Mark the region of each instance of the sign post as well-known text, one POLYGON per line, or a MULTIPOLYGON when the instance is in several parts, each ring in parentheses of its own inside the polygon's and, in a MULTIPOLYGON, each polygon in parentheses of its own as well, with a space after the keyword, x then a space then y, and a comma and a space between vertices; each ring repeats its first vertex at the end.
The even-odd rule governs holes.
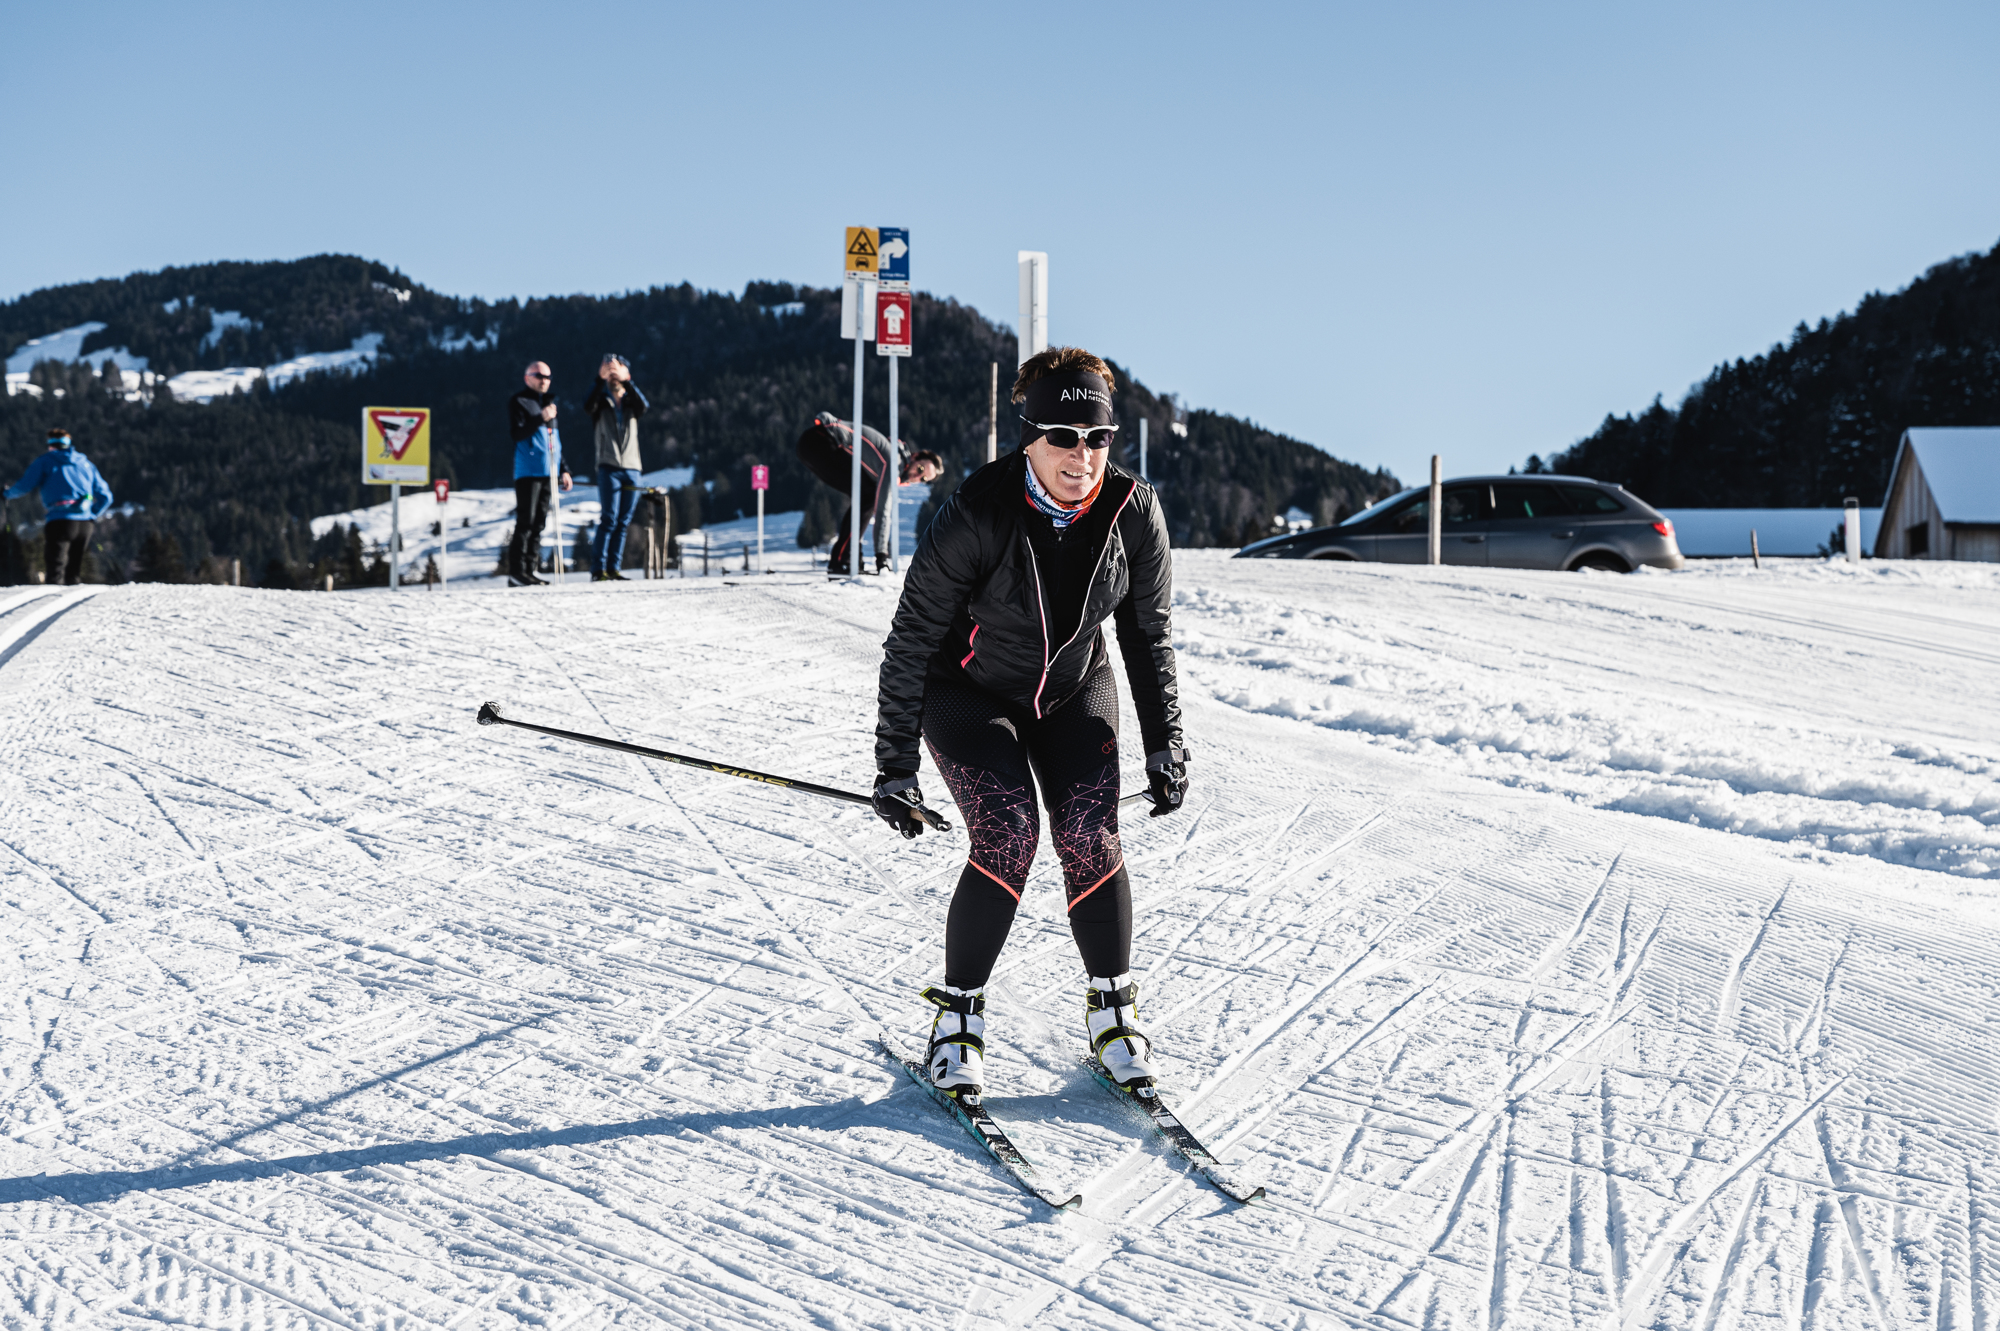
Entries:
POLYGON ((879 256, 879 233, 875 227, 847 227, 843 300, 843 319, 843 336, 855 340, 851 424, 853 446, 850 493, 850 576, 857 580, 861 577, 862 467, 862 435, 864 342, 874 339, 873 321, 879 256))
POLYGON ((1148 419, 1142 416, 1139 422, 1139 462, 1142 479, 1149 480, 1147 461, 1148 435, 1148 419))
POLYGON ((751 485, 756 495, 757 509, 757 569, 760 574, 765 572, 764 547, 765 494, 769 487, 769 466, 760 464, 751 467, 751 485))
POLYGON ((362 411, 363 459, 363 484, 390 486, 392 532, 389 544, 390 587, 399 590, 401 569, 400 491, 403 484, 425 485, 429 482, 430 410, 424 408, 366 407, 362 411))
MULTIPOLYGON (((889 358, 889 456, 882 484, 888 486, 883 522, 876 536, 878 554, 886 548, 892 572, 900 574, 900 518, 901 450, 899 436, 899 361, 912 353, 912 298, 905 281, 900 289, 888 289, 891 281, 885 275, 878 301, 876 354, 889 358)), ((907 274, 907 244, 900 239, 908 233, 897 231, 902 248, 903 271, 907 274)))

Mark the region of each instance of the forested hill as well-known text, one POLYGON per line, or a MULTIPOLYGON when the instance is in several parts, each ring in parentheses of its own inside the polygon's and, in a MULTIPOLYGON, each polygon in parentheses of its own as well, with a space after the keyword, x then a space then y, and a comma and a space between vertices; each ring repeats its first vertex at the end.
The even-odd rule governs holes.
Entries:
POLYGON ((1894 295, 1870 294, 1850 313, 1796 329, 1790 340, 1759 357, 1720 365, 1673 410, 1656 402, 1637 416, 1608 416, 1595 433, 1547 461, 1531 457, 1528 470, 1550 469, 1622 483, 1656 505, 1698 507, 1836 507, 1849 495, 1869 506, 1882 503, 1895 449, 1904 429, 1914 426, 1988 426, 2000 424, 2000 244, 1991 251, 1945 261, 1894 295))
MULTIPOLYGON (((0 472, 12 480, 40 450, 47 426, 64 423, 106 474, 119 499, 144 511, 108 525, 101 574, 127 575, 145 537, 172 537, 191 565, 208 556, 241 558, 254 575, 276 561, 272 579, 301 576, 314 555, 305 522, 381 498, 359 485, 359 408, 370 403, 433 407, 433 470, 462 488, 505 485, 512 475, 504 403, 532 358, 552 364, 571 466, 590 470, 590 434, 580 406, 604 352, 625 354, 653 407, 640 428, 645 467, 694 466, 697 483, 676 498, 681 519, 729 517, 751 506, 749 466, 772 467, 771 507, 827 510, 835 499, 797 463, 792 445, 813 412, 849 410, 852 348, 837 335, 839 291, 755 281, 739 296, 678 286, 613 295, 488 302, 441 295, 382 264, 340 255, 288 262, 211 264, 42 290, 0 306, 0 350, 15 357, 26 340, 101 322, 77 349, 83 356, 113 348, 160 376, 255 365, 374 344, 356 371, 320 373, 203 402, 179 401, 162 386, 137 396, 84 364, 41 362, 29 374, 41 395, 19 392, 0 400, 0 472)), ((1237 544, 1294 506, 1324 521, 1398 488, 1396 480, 1236 418, 1193 410, 1132 380, 1120 366, 1119 408, 1135 466, 1137 419, 1149 419, 1151 468, 1178 544, 1237 544)), ((947 486, 985 456, 990 364, 1002 365, 1001 443, 1012 446, 1018 419, 1004 398, 1015 355, 1014 334, 964 305, 918 293, 914 312, 917 352, 900 371, 902 437, 948 458, 947 486)), ((880 425, 887 411, 884 361, 868 356, 866 420, 880 425)), ((15 530, 27 532, 40 508, 27 500, 9 508, 15 530)))

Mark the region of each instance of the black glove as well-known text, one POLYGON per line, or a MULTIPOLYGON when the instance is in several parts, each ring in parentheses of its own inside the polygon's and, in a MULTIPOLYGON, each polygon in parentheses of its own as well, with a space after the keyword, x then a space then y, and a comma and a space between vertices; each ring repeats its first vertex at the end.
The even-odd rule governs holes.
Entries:
POLYGON ((1188 785, 1186 770, 1188 755, 1183 747, 1148 754, 1146 766, 1150 796, 1153 802, 1153 807, 1149 816, 1157 817, 1169 814, 1180 808, 1184 800, 1188 785))
POLYGON ((917 817, 916 811, 923 808, 923 800, 916 775, 902 776, 886 773, 878 775, 872 794, 873 807, 877 815, 907 838, 914 838, 922 832, 925 823, 917 817))

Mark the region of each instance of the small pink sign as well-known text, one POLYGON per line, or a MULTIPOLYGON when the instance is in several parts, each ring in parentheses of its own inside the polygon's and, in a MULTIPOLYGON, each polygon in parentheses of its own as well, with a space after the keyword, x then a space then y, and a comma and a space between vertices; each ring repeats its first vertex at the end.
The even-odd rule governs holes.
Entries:
POLYGON ((450 490, 450 481, 446 478, 438 478, 433 484, 436 500, 440 505, 448 501, 450 490))
POLYGON ((751 481, 752 489, 756 491, 769 490, 769 467, 765 465, 753 465, 751 469, 751 481))

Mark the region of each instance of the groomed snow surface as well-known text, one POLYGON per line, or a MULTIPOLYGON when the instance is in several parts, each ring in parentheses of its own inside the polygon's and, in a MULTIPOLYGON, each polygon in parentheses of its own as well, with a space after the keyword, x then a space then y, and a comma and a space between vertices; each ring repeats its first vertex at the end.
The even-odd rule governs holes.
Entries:
POLYGON ((735 1327, 2000 1328, 2000 1061, 1997 1057, 2000 577, 1968 565, 1713 566, 1637 577, 1240 561, 1182 552, 1177 612, 1194 783, 1182 814, 1127 822, 1143 1004, 1188 1123, 1269 1200, 1242 1208, 1185 1172, 1079 1068, 1081 989, 1052 862, 1040 863, 991 993, 989 1069, 994 1113, 1082 1212, 1058 1217, 1020 1191, 873 1046, 881 1027, 920 1039, 963 836, 901 841, 861 809, 472 721, 483 698, 532 718, 864 790, 879 650, 897 588, 790 575, 505 591, 306 593, 158 586, 0 593, 0 849, 11 974, 0 1047, 0 1326, 735 1327))

